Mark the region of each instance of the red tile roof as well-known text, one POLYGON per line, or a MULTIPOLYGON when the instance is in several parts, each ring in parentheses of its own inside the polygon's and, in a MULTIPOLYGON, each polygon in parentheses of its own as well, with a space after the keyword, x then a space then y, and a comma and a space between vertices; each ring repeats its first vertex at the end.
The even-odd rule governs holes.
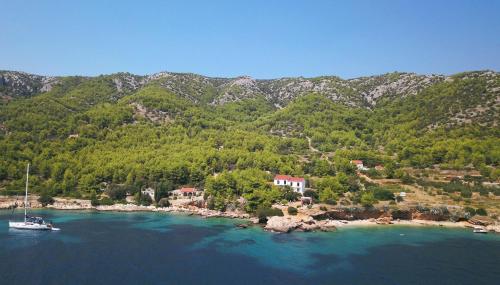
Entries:
POLYGON ((304 182, 305 180, 304 178, 298 177, 291 177, 290 176, 289 181, 296 182, 304 182))
POLYGON ((351 160, 351 163, 356 164, 363 164, 363 161, 361 160, 351 160))
POLYGON ((287 175, 276 175, 274 179, 277 180, 287 180, 291 178, 291 176, 287 175))
POLYGON ((300 177, 294 177, 287 175, 276 175, 274 179, 277 180, 283 180, 295 182, 301 182, 305 181, 305 179, 300 177))
POLYGON ((191 193, 196 192, 196 188, 182 188, 179 190, 183 193, 191 193))

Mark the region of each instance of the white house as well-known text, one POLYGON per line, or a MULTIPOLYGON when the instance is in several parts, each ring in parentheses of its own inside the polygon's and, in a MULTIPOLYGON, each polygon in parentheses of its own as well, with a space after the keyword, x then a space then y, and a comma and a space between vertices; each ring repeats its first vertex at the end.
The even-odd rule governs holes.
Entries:
POLYGON ((361 160, 351 160, 350 163, 355 165, 356 166, 358 170, 368 170, 368 168, 364 166, 363 161, 361 160))
POLYGON ((149 195, 154 202, 155 198, 155 190, 152 188, 147 188, 143 190, 141 190, 141 194, 144 195, 149 195))
POLYGON ((302 194, 304 193, 305 189, 305 180, 304 178, 288 176, 289 175, 276 175, 274 178, 274 185, 281 186, 290 186, 293 190, 302 194))

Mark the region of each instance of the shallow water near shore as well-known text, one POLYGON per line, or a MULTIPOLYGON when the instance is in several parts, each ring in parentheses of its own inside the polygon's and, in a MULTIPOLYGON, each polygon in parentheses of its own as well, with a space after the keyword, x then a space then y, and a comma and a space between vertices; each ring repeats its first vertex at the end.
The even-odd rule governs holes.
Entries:
POLYGON ((244 229, 235 227, 239 220, 219 218, 204 218, 178 214, 139 212, 128 213, 108 212, 37 210, 33 212, 44 216, 61 228, 61 232, 38 232, 13 230, 8 228, 8 219, 23 217, 19 210, 12 216, 11 211, 0 211, 0 279, 2 284, 262 284, 496 284, 500 275, 500 235, 494 234, 481 235, 472 233, 470 229, 452 229, 437 227, 386 226, 374 227, 342 228, 335 232, 277 234, 266 232, 257 226, 244 229))

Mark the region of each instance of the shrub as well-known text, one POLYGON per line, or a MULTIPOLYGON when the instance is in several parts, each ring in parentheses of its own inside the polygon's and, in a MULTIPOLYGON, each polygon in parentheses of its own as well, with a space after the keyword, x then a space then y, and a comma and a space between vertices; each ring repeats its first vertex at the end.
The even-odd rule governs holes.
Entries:
POLYGON ((410 220, 411 218, 411 211, 407 210, 394 209, 391 213, 391 215, 393 219, 410 220))
POLYGON ((306 190, 305 192, 304 190, 303 196, 305 197, 309 197, 316 201, 319 197, 317 192, 312 190, 306 190))
POLYGON ((382 178, 382 174, 374 168, 370 168, 369 170, 363 172, 365 173, 365 174, 371 178, 378 179, 378 178, 382 178))
POLYGON ((297 215, 298 211, 297 208, 293 207, 288 207, 288 208, 287 210, 289 215, 297 215))
POLYGON ((472 193, 470 189, 462 189, 460 193, 461 197, 466 198, 470 198, 472 197, 472 193))
POLYGON ((267 222, 267 217, 276 216, 282 216, 284 215, 282 211, 280 209, 274 208, 259 207, 256 212, 256 214, 259 220, 259 223, 263 223, 267 222))
POLYGON ((394 200, 394 194, 390 191, 386 189, 380 187, 376 187, 374 190, 374 198, 378 200, 385 201, 394 200))
POLYGON ((374 207, 373 206, 373 204, 376 203, 376 200, 372 192, 366 192, 362 194, 361 197, 360 201, 362 205, 366 208, 374 207))
POLYGON ((288 201, 297 201, 300 199, 301 195, 300 193, 296 192, 289 186, 285 186, 283 192, 283 199, 287 200, 288 201))
POLYGON ((92 207, 93 205, 94 207, 99 205, 99 201, 95 192, 94 191, 91 195, 90 199, 92 207))
POLYGON ((114 201, 111 199, 107 197, 102 198, 104 199, 99 200, 98 204, 101 205, 114 205, 114 201))
POLYGON ((38 199, 38 203, 39 201, 42 205, 44 207, 50 204, 52 204, 54 203, 54 199, 47 193, 42 193, 40 197, 38 199))
POLYGON ((137 199, 137 203, 138 205, 147 206, 151 205, 153 201, 151 197, 149 195, 145 194, 139 194, 137 199))
POLYGON ((169 202, 168 198, 161 198, 158 203, 158 206, 161 207, 168 207, 170 206, 170 202, 169 202))
POLYGON ((405 184, 413 184, 415 182, 413 178, 407 173, 405 173, 401 178, 402 183, 405 184))
POLYGON ((122 200, 126 198, 127 191, 126 188, 118 185, 112 185, 106 190, 106 194, 113 200, 122 200))
POLYGON ((483 208, 479 208, 476 210, 476 214, 482 216, 487 216, 487 211, 483 208))
POLYGON ((467 214, 468 212, 470 216, 474 216, 476 214, 476 210, 474 208, 470 207, 465 207, 464 210, 467 214))
POLYGON ((320 206, 320 210, 325 211, 327 211, 327 207, 325 206, 320 206))
POLYGON ((500 187, 495 187, 497 188, 493 188, 492 193, 496 196, 500 196, 500 187))

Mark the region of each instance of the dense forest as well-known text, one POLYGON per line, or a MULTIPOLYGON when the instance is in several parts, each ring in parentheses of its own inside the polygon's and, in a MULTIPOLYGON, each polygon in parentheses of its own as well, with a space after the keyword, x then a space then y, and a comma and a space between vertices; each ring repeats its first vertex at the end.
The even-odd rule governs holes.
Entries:
MULTIPOLYGON (((225 79, 207 79, 192 74, 182 77, 156 76, 139 86, 132 84, 135 77, 129 74, 117 74, 94 77, 62 77, 52 82, 50 88, 40 90, 30 86, 16 90, 3 76, 0 81, 0 194, 14 195, 22 191, 26 164, 31 162, 31 191, 46 195, 90 198, 113 187, 121 187, 132 195, 145 186, 168 191, 186 185, 204 188, 211 207, 223 210, 237 205, 239 196, 247 201, 245 208, 249 213, 278 201, 294 199, 294 192, 277 189, 269 183, 276 173, 305 176, 316 193, 309 194, 324 202, 334 203, 345 192, 355 193, 353 200, 362 204, 392 196, 382 189, 366 184, 368 191, 360 193, 360 184, 350 159, 362 159, 368 167, 385 165, 384 176, 410 179, 405 169, 412 168, 477 169, 485 181, 498 181, 500 177, 500 130, 498 126, 500 101, 500 74, 493 72, 469 72, 455 75, 423 85, 418 89, 403 86, 399 90, 392 89, 378 97, 375 103, 359 96, 368 85, 384 81, 396 82, 403 74, 390 74, 353 83, 352 87, 334 88, 337 100, 322 90, 303 90, 283 100, 269 95, 277 84, 288 85, 283 79, 255 90, 246 85, 228 84, 225 79)), ((330 84, 344 84, 336 77, 330 84)))

